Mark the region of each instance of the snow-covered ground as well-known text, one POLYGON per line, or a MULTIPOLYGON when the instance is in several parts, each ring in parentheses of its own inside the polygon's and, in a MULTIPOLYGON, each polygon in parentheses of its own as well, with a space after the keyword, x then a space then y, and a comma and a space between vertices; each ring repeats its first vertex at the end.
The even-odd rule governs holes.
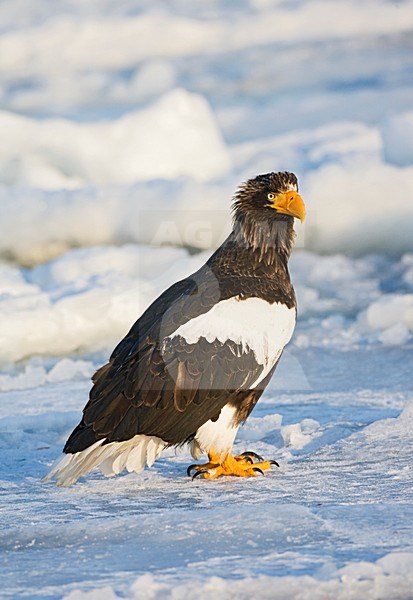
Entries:
POLYGON ((413 77, 413 1, 250 0, 191 3, 181 1, 17 0, 0 4, 0 180, 0 597, 79 600, 219 598, 340 599, 411 599, 413 587, 413 77), (278 461, 281 468, 254 480, 189 481, 185 472, 191 460, 186 451, 164 453, 151 470, 108 480, 95 473, 66 490, 40 482, 78 419, 88 395, 90 377, 146 306, 171 283, 197 269, 230 229, 230 199, 239 182, 258 173, 283 169, 296 171, 309 214, 305 226, 300 226, 291 268, 299 303, 299 324, 273 381, 237 439, 237 450, 254 450, 278 461))

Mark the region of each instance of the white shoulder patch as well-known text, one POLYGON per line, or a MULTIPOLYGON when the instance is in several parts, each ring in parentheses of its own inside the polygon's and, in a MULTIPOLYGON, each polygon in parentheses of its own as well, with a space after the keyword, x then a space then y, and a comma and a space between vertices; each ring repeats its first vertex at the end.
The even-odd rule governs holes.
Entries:
POLYGON ((202 336, 211 343, 217 340, 222 343, 230 340, 237 344, 241 345, 244 351, 252 350, 258 363, 264 366, 264 371, 252 387, 256 386, 268 373, 278 359, 284 347, 290 340, 295 327, 296 315, 295 308, 288 308, 284 303, 270 303, 262 299, 255 297, 242 300, 238 297, 233 297, 218 303, 207 312, 191 320, 177 328, 170 338, 181 336, 190 344, 197 343, 202 336))

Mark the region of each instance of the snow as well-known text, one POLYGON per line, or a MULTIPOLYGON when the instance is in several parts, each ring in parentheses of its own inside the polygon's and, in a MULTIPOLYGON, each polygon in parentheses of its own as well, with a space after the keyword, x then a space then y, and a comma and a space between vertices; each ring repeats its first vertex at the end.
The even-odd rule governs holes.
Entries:
POLYGON ((372 303, 368 308, 366 314, 367 323, 371 329, 375 328, 386 329, 397 324, 405 324, 408 329, 413 329, 413 294, 389 294, 372 303))
POLYGON ((413 160, 413 112, 407 112, 402 114, 393 116, 384 123, 382 133, 384 144, 384 153, 386 160, 390 163, 400 166, 407 166, 412 164, 413 160))
POLYGON ((113 121, 98 123, 77 123, 61 119, 48 119, 40 121, 4 112, 0 113, 0 128, 8 134, 0 139, 0 166, 5 178, 2 183, 9 185, 19 184, 45 189, 55 189, 79 187, 91 184, 128 183, 144 179, 163 178, 172 179, 181 176, 190 176, 196 180, 207 181, 226 173, 230 165, 229 156, 210 108, 203 98, 180 89, 176 89, 167 94, 152 106, 142 111, 133 112, 113 121))
MULTIPOLYGON (((171 284, 195 271, 203 264, 209 253, 190 254, 183 248, 157 248, 131 244, 120 247, 108 246, 70 250, 60 257, 29 269, 10 264, 0 270, 0 331, 0 366, 26 359, 33 355, 58 356, 75 352, 109 351, 155 298, 171 284)), ((352 259, 343 255, 321 255, 298 249, 291 261, 291 269, 297 291, 302 332, 297 334, 301 344, 313 346, 329 344, 334 348, 364 343, 376 337, 385 344, 400 345, 407 343, 413 330, 413 293, 381 293, 381 289, 392 276, 399 287, 405 286, 406 272, 410 273, 411 266, 406 258, 385 260, 372 256, 352 259), (334 332, 336 337, 329 337, 327 332, 334 332), (315 314, 319 320, 313 321, 315 314)))
POLYGON ((12 292, 0 295, 0 327, 2 334, 0 341, 0 364, 9 361, 15 362, 35 354, 58 355, 82 350, 95 351, 109 348, 125 335, 136 318, 166 287, 195 270, 203 263, 205 257, 199 254, 191 258, 184 249, 158 249, 155 254, 146 247, 124 246, 74 250, 53 261, 36 267, 28 271, 17 267, 6 269, 4 288, 14 280, 18 282, 12 292), (152 277, 153 269, 158 273, 158 277, 152 277), (30 282, 23 286, 24 278, 30 282), (30 330, 30 337, 24 334, 30 330))
POLYGON ((26 364, 20 373, 13 375, 8 374, 0 375, 0 390, 3 391, 29 389, 44 385, 48 383, 67 381, 77 378, 82 377, 89 379, 93 371, 93 362, 84 360, 74 360, 70 358, 63 358, 48 369, 36 359, 33 359, 26 364))
POLYGON ((130 598, 344 598, 411 598, 413 557, 412 439, 413 245, 412 52, 413 2, 305 0, 189 3, 173 1, 20 0, 0 4, 0 339, 0 546, 2 551, 1 598, 41 598, 79 600, 130 598), (150 470, 106 479, 96 471, 67 490, 40 483, 79 419, 90 388, 90 378, 140 314, 167 286, 199 268, 230 230, 230 199, 242 180, 272 170, 291 170, 297 174, 308 215, 304 225, 297 224, 298 239, 290 265, 298 300, 298 326, 267 391, 236 438, 236 451, 252 450, 277 461, 281 467, 255 480, 190 481, 185 468, 193 461, 186 450, 167 450, 150 470))
POLYGON ((73 3, 72 14, 51 15, 45 23, 36 23, 24 31, 14 28, 4 33, 0 49, 0 70, 5 75, 25 74, 29 68, 32 73, 49 75, 61 71, 61 63, 65 61, 65 70, 70 73, 86 69, 108 71, 127 68, 154 57, 183 57, 205 53, 236 51, 272 42, 275 36, 278 41, 285 42, 299 37, 305 41, 366 35, 371 32, 371 12, 375 13, 375 31, 379 36, 388 33, 409 31, 413 23, 411 9, 413 4, 408 1, 399 6, 383 1, 377 2, 367 1, 360 4, 352 3, 313 1, 303 2, 295 12, 283 5, 261 9, 252 2, 246 11, 233 11, 231 29, 219 17, 219 12, 208 19, 196 18, 192 16, 175 15, 172 7, 167 11, 161 4, 138 15, 128 14, 127 6, 122 6, 117 18, 107 13, 88 16, 76 14, 77 3, 73 3), (335 15, 335 20, 330 20, 330 15, 335 15))
MULTIPOLYGON (((218 577, 212 577, 203 582, 198 582, 196 587, 191 583, 182 584, 173 588, 165 582, 151 575, 144 575, 138 578, 131 587, 127 597, 133 600, 143 600, 147 598, 154 600, 165 600, 171 598, 178 600, 213 600, 217 598, 229 600, 235 597, 241 600, 255 597, 271 600, 323 600, 334 597, 338 600, 347 600, 351 598, 407 598, 413 584, 411 571, 413 564, 413 556, 408 553, 390 553, 375 563, 364 562, 351 564, 332 573, 327 580, 322 581, 310 576, 286 577, 275 577, 261 576, 255 579, 249 578, 240 581, 230 582, 218 577)), ((97 600, 101 598, 108 600, 115 600, 120 597, 109 586, 89 592, 74 591, 65 596, 65 600, 97 600)))
MULTIPOLYGON (((411 435, 412 400, 408 401, 408 392, 394 393, 394 381, 384 376, 380 361, 390 358, 374 349, 369 354, 370 374, 345 383, 345 390, 334 382, 334 392, 328 391, 328 368, 317 373, 323 380, 308 392, 268 392, 265 403, 258 406, 253 422, 248 423, 236 447, 239 452, 249 448, 276 458, 281 465, 277 472, 255 481, 225 480, 214 482, 193 482, 184 475, 190 456, 171 451, 141 476, 128 475, 109 480, 94 474, 67 491, 40 483, 39 478, 56 455, 66 435, 77 418, 89 384, 77 378, 68 383, 50 383, 32 391, 30 401, 36 400, 36 412, 21 414, 28 391, 16 391, 1 420, 2 478, 7 500, 2 517, 7 524, 1 538, 5 553, 2 590, 12 597, 64 597, 72 593, 86 598, 106 587, 114 596, 153 593, 155 598, 186 597, 191 588, 207 593, 238 594, 242 589, 246 598, 256 597, 256 593, 283 593, 297 599, 302 593, 347 594, 369 598, 388 597, 387 590, 396 584, 401 598, 408 598, 411 582, 411 435), (285 446, 279 436, 281 419, 280 408, 287 427, 299 424, 311 439, 302 449, 299 444, 285 446), (262 421, 264 435, 259 441, 253 432, 262 421), (40 565, 54 565, 46 578, 40 565)), ((311 365, 313 355, 303 352, 299 358, 305 369, 311 365)), ((340 367, 340 360, 334 359, 334 370, 340 367)), ((367 354, 359 351, 356 361, 367 354)))
MULTIPOLYGON (((25 132, 25 143, 18 143, 18 136, 14 132, 12 144, 6 136, 0 154, 5 185, 1 187, 0 254, 28 264, 45 261, 73 246, 133 242, 157 245, 170 244, 211 250, 224 238, 230 227, 229 211, 231 198, 238 184, 258 172, 294 165, 300 177, 301 193, 307 204, 308 214, 307 222, 299 228, 298 245, 322 252, 340 251, 355 254, 380 251, 385 237, 387 251, 397 254, 412 251, 411 223, 413 218, 413 167, 399 167, 383 162, 381 140, 377 130, 363 150, 365 131, 360 132, 351 124, 298 132, 272 141, 225 148, 216 130, 217 123, 204 119, 194 111, 201 127, 194 132, 190 119, 181 120, 175 114, 170 136, 162 133, 162 123, 152 127, 147 113, 155 111, 153 107, 110 124, 83 124, 49 121, 36 122, 34 130, 50 132, 50 141, 43 134, 31 134, 24 124, 27 118, 12 117, 25 132), (145 143, 144 160, 132 158, 142 155, 142 137, 155 139, 156 129, 159 134, 156 145, 145 143), (105 144, 116 134, 119 140, 105 144), (182 139, 183 145, 174 143, 175 137, 182 139), (186 153, 190 148, 191 159, 187 161, 186 153), (126 136, 130 138, 120 152, 126 136), (144 127, 135 127, 134 123, 143 123, 144 127)), ((170 93, 174 98, 187 95, 178 91, 170 93)), ((169 96, 162 101, 166 106, 172 102, 169 96)), ((190 100, 196 105, 200 98, 190 100)))

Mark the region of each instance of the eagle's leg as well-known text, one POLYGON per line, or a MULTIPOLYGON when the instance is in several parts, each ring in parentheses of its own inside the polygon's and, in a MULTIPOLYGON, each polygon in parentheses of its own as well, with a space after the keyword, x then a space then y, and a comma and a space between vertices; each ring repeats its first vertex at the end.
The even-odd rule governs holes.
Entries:
POLYGON ((196 470, 193 478, 200 476, 206 479, 215 479, 221 476, 253 477, 270 469, 273 464, 278 465, 274 460, 266 461, 254 453, 248 452, 242 454, 238 456, 234 456, 229 453, 223 457, 217 453, 212 451, 208 453, 209 462, 205 464, 197 465, 191 465, 188 469, 188 475, 190 475, 192 470, 196 470), (259 462, 253 462, 252 457, 260 459, 259 462))

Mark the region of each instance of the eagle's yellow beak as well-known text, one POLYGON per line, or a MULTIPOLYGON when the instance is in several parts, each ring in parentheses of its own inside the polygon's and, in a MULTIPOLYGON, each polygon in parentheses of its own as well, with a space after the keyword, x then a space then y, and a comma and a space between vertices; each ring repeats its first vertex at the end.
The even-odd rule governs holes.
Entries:
POLYGON ((301 197, 297 192, 293 191, 288 191, 288 192, 277 194, 275 198, 267 205, 275 209, 279 212, 285 214, 298 218, 303 222, 305 218, 306 212, 304 203, 301 197))

